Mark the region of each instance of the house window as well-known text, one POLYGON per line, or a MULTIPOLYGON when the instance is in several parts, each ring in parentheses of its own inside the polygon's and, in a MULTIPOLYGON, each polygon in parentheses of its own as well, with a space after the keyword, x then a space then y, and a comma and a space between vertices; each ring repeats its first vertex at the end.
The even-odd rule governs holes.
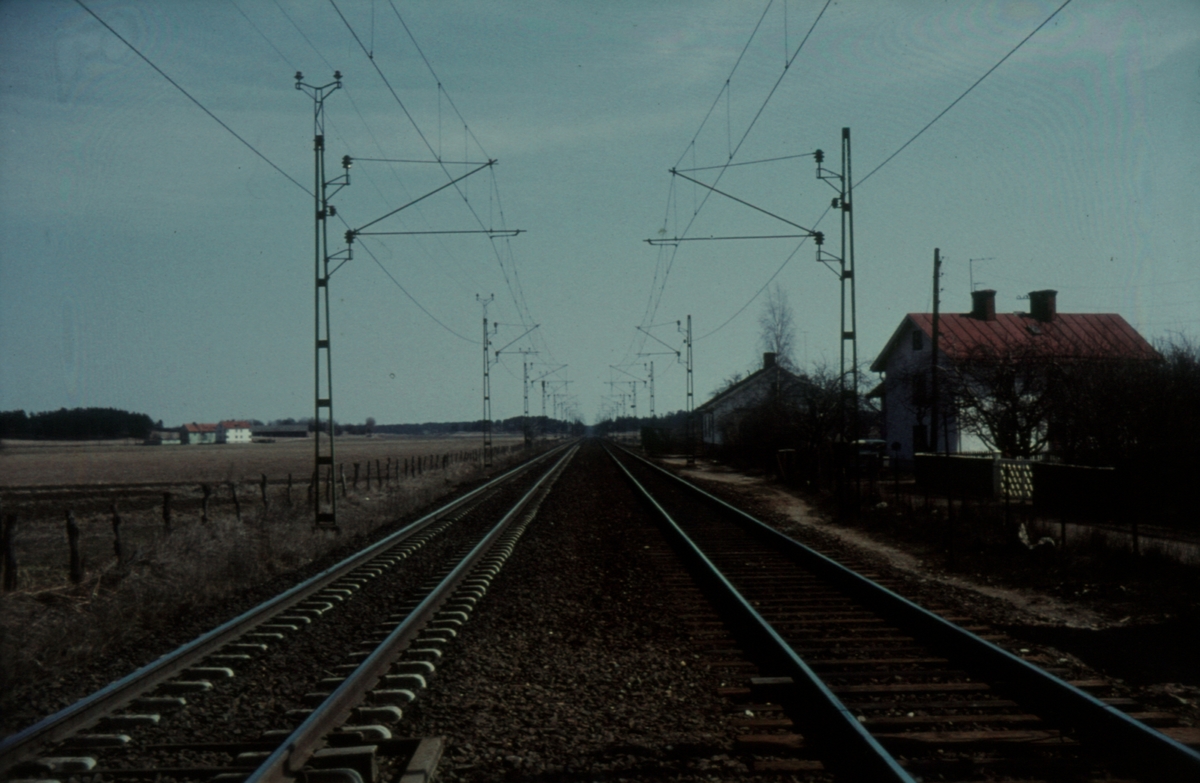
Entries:
POLYGON ((919 330, 914 330, 912 333, 912 347, 913 351, 919 351, 923 349, 923 340, 924 334, 919 330))
POLYGON ((912 431, 913 437, 913 453, 920 453, 929 451, 927 424, 915 424, 912 431))
POLYGON ((912 403, 919 406, 924 406, 930 403, 927 385, 927 376, 922 373, 912 376, 912 403))

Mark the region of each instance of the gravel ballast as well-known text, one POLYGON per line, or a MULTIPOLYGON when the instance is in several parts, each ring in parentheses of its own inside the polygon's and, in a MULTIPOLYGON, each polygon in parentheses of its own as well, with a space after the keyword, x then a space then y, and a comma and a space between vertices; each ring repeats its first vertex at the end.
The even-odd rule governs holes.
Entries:
POLYGON ((730 705, 718 693, 722 678, 705 666, 677 616, 686 609, 660 582, 662 554, 667 545, 599 447, 584 448, 560 480, 469 623, 462 630, 429 690, 412 707, 400 731, 417 736, 447 736, 448 744, 437 778, 448 781, 540 780, 729 780, 755 777, 735 748, 737 730, 729 719, 730 705))

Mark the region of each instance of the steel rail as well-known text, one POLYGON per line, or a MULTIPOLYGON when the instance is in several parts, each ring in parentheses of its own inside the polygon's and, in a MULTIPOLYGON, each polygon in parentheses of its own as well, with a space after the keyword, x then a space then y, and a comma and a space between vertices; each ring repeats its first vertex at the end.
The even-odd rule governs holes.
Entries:
POLYGON ((1200 779, 1200 753, 1137 720, 1004 649, 964 629, 770 527, 753 516, 638 455, 625 450, 625 454, 728 512, 747 530, 871 608, 941 648, 1005 681, 1006 688, 1063 726, 1075 732, 1119 764, 1157 780, 1191 783, 1200 779))
POLYGON ((853 775, 864 780, 909 783, 916 782, 861 724, 853 714, 778 633, 740 593, 620 460, 609 450, 610 456, 634 486, 655 510, 664 522, 664 528, 672 544, 690 566, 700 582, 701 589, 732 621, 735 633, 746 647, 769 661, 774 671, 790 677, 799 698, 803 700, 806 708, 816 714, 823 734, 844 751, 836 761, 853 775))
POLYGON ((522 496, 487 534, 352 673, 298 726, 244 783, 290 783, 302 770, 313 754, 324 744, 326 735, 344 723, 350 712, 375 685, 401 653, 418 635, 492 547, 535 496, 539 494, 552 478, 558 476, 579 447, 574 445, 522 496))
POLYGON ((23 730, 0 741, 0 775, 54 743, 64 740, 81 728, 156 687, 276 615, 285 612, 385 550, 397 545, 462 507, 480 500, 481 496, 567 447, 567 443, 517 466, 315 575, 86 697, 23 730))

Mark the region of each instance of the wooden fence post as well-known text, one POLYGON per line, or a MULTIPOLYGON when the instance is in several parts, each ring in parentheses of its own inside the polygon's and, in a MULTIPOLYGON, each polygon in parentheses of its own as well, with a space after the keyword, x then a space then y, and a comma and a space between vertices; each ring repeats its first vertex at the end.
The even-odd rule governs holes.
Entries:
POLYGON ((111 503, 112 526, 114 538, 114 553, 117 559, 119 566, 124 564, 125 560, 120 531, 122 519, 118 511, 118 506, 115 500, 111 503))
MULTIPOLYGON (((356 462, 354 464, 354 468, 353 487, 357 492, 359 480, 360 463, 356 462)), ((368 464, 368 470, 369 468, 369 462, 368 464)))
POLYGON ((268 482, 266 474, 264 472, 261 476, 260 486, 263 505, 263 512, 265 516, 269 509, 269 501, 267 487, 268 489, 268 482))
POLYGON ((2 561, 0 565, 3 569, 3 579, 2 583, 3 591, 10 592, 16 589, 18 585, 18 567, 15 548, 15 532, 17 524, 17 516, 12 513, 3 518, 0 530, 0 550, 2 550, 2 561))
POLYGON ((68 510, 66 516, 66 525, 69 549, 69 579, 74 584, 79 584, 83 577, 83 570, 78 541, 80 532, 73 511, 68 510))
POLYGON ((163 520, 164 532, 171 533, 172 514, 171 507, 171 500, 172 496, 170 492, 163 492, 163 499, 162 518, 163 520))
POLYGON ((340 462, 339 469, 340 479, 343 497, 347 497, 347 484, 345 472, 345 464, 340 462))
POLYGON ((382 490, 383 484, 383 475, 381 467, 381 462, 378 458, 375 460, 376 466, 376 472, 377 488, 382 490))
POLYGON ((210 486, 206 483, 201 485, 201 490, 203 494, 202 503, 202 523, 207 524, 209 520, 208 514, 209 508, 209 504, 212 490, 210 486))
POLYGON ((293 480, 292 473, 288 472, 286 501, 288 506, 291 507, 292 505, 292 490, 293 480))
POLYGON ((231 480, 228 483, 235 509, 236 518, 239 523, 242 521, 242 517, 240 503, 238 496, 235 482, 231 480))

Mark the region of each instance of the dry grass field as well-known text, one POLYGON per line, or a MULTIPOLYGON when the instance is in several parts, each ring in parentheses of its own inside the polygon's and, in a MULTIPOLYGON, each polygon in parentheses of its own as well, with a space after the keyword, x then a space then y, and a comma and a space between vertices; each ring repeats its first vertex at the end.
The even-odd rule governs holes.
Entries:
MULTIPOLYGON (((182 611, 204 607, 303 566, 332 550, 427 506, 464 484, 479 481, 485 475, 477 458, 452 459, 443 470, 440 455, 468 455, 480 445, 476 438, 417 439, 349 437, 337 440, 337 462, 346 465, 346 489, 337 486, 341 535, 315 530, 307 491, 313 456, 313 441, 263 444, 153 447, 124 443, 55 443, 6 442, 0 453, 0 515, 17 517, 14 547, 19 567, 17 590, 0 594, 0 714, 19 693, 18 683, 28 684, 104 654, 108 648, 160 626, 182 611), (84 571, 80 584, 69 582, 66 512, 75 516, 84 571), (357 489, 352 485, 353 462, 392 463, 389 480, 380 486, 374 466, 369 487, 364 464, 357 489), (420 457, 438 457, 438 467, 404 477, 396 467, 420 457), (111 509, 115 501, 120 514, 123 558, 116 558, 111 509), (172 492, 170 528, 163 525, 163 492, 172 492), (201 483, 211 486, 207 523, 203 519, 201 483), (264 472, 269 478, 265 504, 258 481, 264 472), (287 473, 295 474, 289 500, 287 473)), ((496 440, 494 474, 524 457, 518 439, 496 440)))
MULTIPOLYGON (((314 449, 313 438, 291 440, 285 438, 272 443, 232 444, 209 444, 194 446, 145 446, 139 441, 4 441, 0 446, 0 492, 11 487, 110 484, 257 481, 264 472, 272 482, 285 480, 289 472, 298 478, 311 474, 314 449)), ((348 474, 354 463, 479 449, 482 437, 476 433, 453 437, 427 438, 396 436, 340 436, 335 443, 337 462, 346 464, 348 474)), ((519 442, 519 438, 494 438, 496 448, 519 442)))

